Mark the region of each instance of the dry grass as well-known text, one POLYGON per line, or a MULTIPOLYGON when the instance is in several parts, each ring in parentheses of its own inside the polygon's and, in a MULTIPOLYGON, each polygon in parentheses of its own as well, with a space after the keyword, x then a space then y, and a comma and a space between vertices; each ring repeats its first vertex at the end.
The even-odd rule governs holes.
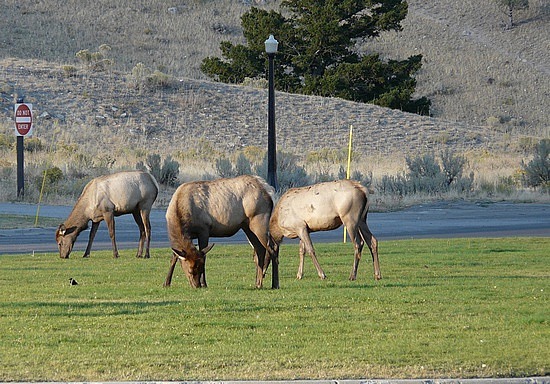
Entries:
POLYGON ((546 136, 550 134, 549 101, 550 84, 550 2, 533 0, 529 10, 516 11, 517 26, 511 30, 506 28, 507 16, 495 1, 478 2, 474 0, 456 1, 442 0, 429 2, 409 0, 409 16, 403 24, 404 30, 400 33, 387 33, 367 47, 372 50, 383 53, 389 57, 404 57, 420 53, 424 54, 424 66, 418 77, 418 94, 429 96, 433 101, 435 116, 451 120, 491 126, 500 131, 546 136))
MULTIPOLYGON (((198 69, 202 57, 219 54, 218 45, 221 40, 242 41, 239 16, 250 7, 239 1, 191 1, 174 6, 158 0, 145 3, 126 0, 85 4, 48 0, 41 2, 3 1, 0 49, 0 109, 5 117, 0 122, 1 132, 11 135, 13 125, 11 108, 16 94, 24 94, 35 109, 35 134, 47 147, 45 151, 26 156, 29 169, 55 165, 69 173, 89 166, 99 169, 132 167, 149 153, 171 155, 182 163, 183 179, 196 177, 212 170, 212 160, 221 156, 230 156, 245 148, 267 146, 267 90, 208 82, 198 69), (137 88, 131 73, 137 62, 171 76, 172 86, 148 90, 137 88), (75 53, 83 49, 96 51, 102 43, 112 47, 108 54, 114 64, 105 71, 94 71, 76 59, 75 53)), ((276 93, 277 142, 279 150, 304 155, 323 148, 346 149, 350 125, 354 126, 354 168, 378 176, 403 171, 405 156, 450 148, 467 156, 471 169, 490 183, 518 172, 521 162, 540 138, 548 137, 550 125, 548 3, 533 4, 530 10, 517 15, 519 26, 510 32, 503 29, 504 15, 490 3, 439 1, 429 5, 412 0, 403 33, 387 33, 367 46, 393 59, 423 52, 426 64, 419 75, 419 94, 433 98, 435 119, 342 100, 276 93)), ((0 148, 3 157, 0 164, 5 169, 15 165, 15 152, 0 148)), ((276 1, 264 1, 261 6, 277 6, 276 1)), ((333 164, 333 173, 341 164, 333 164)))

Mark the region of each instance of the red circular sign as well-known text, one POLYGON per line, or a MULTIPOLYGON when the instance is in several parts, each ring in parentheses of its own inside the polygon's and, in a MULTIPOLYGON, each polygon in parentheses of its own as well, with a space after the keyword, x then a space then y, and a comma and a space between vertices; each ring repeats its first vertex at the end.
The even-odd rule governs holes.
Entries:
POLYGON ((24 136, 28 134, 32 127, 32 112, 27 104, 19 104, 16 109, 15 114, 15 123, 16 129, 19 135, 24 136))

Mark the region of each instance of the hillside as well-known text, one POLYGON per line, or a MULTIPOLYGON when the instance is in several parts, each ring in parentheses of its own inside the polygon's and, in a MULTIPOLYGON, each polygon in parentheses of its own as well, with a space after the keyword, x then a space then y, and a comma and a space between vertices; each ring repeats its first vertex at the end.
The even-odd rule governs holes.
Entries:
MULTIPOLYGON (((229 85, 185 78, 162 90, 146 91, 134 89, 130 77, 116 72, 90 72, 84 69, 68 78, 60 68, 49 63, 33 60, 5 59, 0 62, 8 78, 24 80, 26 101, 32 103, 37 120, 34 133, 44 141, 72 143, 85 147, 94 142, 98 147, 95 151, 116 154, 126 148, 137 148, 141 145, 146 151, 181 151, 192 148, 202 142, 211 142, 219 152, 230 152, 251 145, 266 147, 267 143, 266 89, 229 85)), ((506 150, 510 143, 498 138, 494 130, 410 114, 375 106, 336 99, 287 94, 276 92, 277 140, 279 149, 299 153, 327 148, 346 148, 348 141, 350 124, 354 126, 354 149, 359 152, 384 155, 400 153, 406 154, 439 149, 449 146, 457 150, 478 149, 506 150)), ((4 124, 7 130, 12 130, 12 97, 2 93, 2 110, 5 114, 4 124)))
POLYGON ((478 125, 485 125, 500 130, 548 137, 550 133, 550 0, 530 0, 530 10, 515 11, 515 19, 518 25, 512 29, 506 28, 507 16, 494 0, 485 1, 469 0, 460 1, 442 0, 428 2, 416 0, 409 0, 409 14, 403 24, 403 31, 399 33, 388 33, 369 45, 369 49, 383 53, 389 57, 398 58, 420 53, 424 55, 423 68, 418 76, 419 86, 417 90, 420 95, 428 96, 433 102, 432 112, 436 117, 478 125))
MULTIPOLYGON (((400 58, 419 53, 424 54, 424 67, 418 75, 418 94, 432 98, 434 116, 443 120, 486 126, 501 132, 548 137, 550 120, 550 2, 546 0, 531 0, 530 10, 516 12, 517 27, 511 30, 505 29, 506 15, 493 0, 479 1, 434 0, 429 2, 409 0, 409 16, 403 23, 403 32, 383 34, 378 40, 365 42, 363 49, 380 52, 390 58, 400 58)), ((167 2, 158 0, 146 1, 123 0, 116 2, 103 0, 92 2, 46 0, 38 2, 3 2, 0 27, 0 59, 38 59, 57 65, 79 63, 74 54, 83 49, 93 51, 105 43, 112 48, 109 54, 115 69, 128 74, 138 62, 178 78, 206 80, 199 68, 201 60, 207 55, 219 55, 219 41, 243 42, 239 18, 250 6, 277 7, 278 0, 242 0, 167 2)), ((12 79, 4 63, 0 68, 0 80, 26 89, 24 79, 12 79)))

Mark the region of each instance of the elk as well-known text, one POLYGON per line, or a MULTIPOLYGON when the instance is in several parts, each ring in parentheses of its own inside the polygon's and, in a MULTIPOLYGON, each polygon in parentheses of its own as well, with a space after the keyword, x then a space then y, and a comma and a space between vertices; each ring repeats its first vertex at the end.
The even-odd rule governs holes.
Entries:
MULTIPOLYGON (((191 286, 195 288, 207 287, 205 272, 206 253, 214 246, 208 245, 209 237, 230 237, 242 229, 254 250, 254 261, 256 265, 256 288, 262 288, 266 255, 272 249, 269 236, 269 221, 273 206, 272 196, 274 191, 261 177, 244 175, 233 178, 225 178, 208 181, 198 181, 186 183, 179 186, 172 197, 166 212, 167 229, 172 251, 172 256, 168 274, 164 283, 165 288, 170 286, 175 266, 179 260, 191 286), (193 244, 192 239, 198 239, 198 248, 193 244)), ((278 259, 273 258, 272 277, 272 288, 279 288, 278 259)))
POLYGON ((142 257, 145 244, 145 259, 150 257, 149 249, 151 237, 150 212, 153 204, 157 197, 159 188, 156 179, 146 171, 126 171, 102 176, 92 179, 84 188, 72 211, 66 221, 57 228, 56 238, 61 258, 68 258, 79 234, 88 227, 89 222, 92 222, 88 243, 83 257, 89 257, 93 241, 101 221, 105 219, 112 243, 113 257, 118 258, 118 251, 115 236, 115 226, 114 217, 131 213, 139 228, 140 233, 139 246, 135 257, 142 257))
POLYGON ((333 230, 344 224, 347 228, 355 249, 353 267, 349 279, 356 280, 358 266, 365 241, 372 255, 374 266, 374 276, 377 281, 381 278, 378 256, 378 249, 377 240, 370 231, 366 222, 368 210, 368 190, 359 183, 351 180, 340 180, 321 183, 310 186, 290 189, 282 195, 275 207, 270 220, 270 234, 272 238, 274 257, 278 257, 279 247, 284 237, 300 239, 299 252, 300 258, 297 276, 298 280, 303 277, 304 255, 306 251, 311 257, 318 274, 321 279, 327 278, 316 257, 315 251, 309 234, 312 232, 333 230))

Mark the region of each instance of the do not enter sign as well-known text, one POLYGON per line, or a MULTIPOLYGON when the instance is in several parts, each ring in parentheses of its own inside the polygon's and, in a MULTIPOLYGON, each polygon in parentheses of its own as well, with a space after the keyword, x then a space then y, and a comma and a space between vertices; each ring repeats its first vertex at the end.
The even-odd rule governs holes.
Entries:
POLYGON ((32 104, 25 103, 16 104, 15 113, 15 120, 16 136, 30 136, 32 133, 33 122, 32 111, 32 104))

